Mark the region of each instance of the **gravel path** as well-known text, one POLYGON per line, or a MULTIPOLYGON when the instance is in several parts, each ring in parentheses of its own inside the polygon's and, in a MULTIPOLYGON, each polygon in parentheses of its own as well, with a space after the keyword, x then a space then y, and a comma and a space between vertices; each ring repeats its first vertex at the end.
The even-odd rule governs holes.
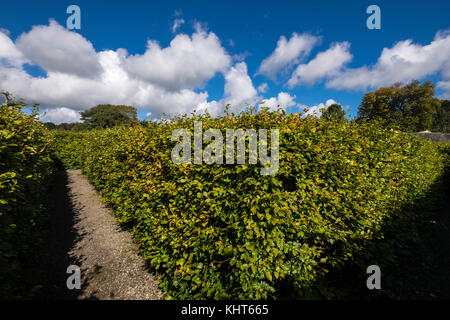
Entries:
POLYGON ((45 246, 39 258, 39 265, 34 276, 39 279, 40 287, 38 297, 52 299, 121 299, 125 300, 156 299, 161 299, 163 295, 158 288, 158 282, 145 268, 144 262, 137 252, 137 246, 132 241, 130 233, 121 229, 117 224, 109 209, 101 202, 101 198, 88 181, 86 177, 78 170, 68 170, 59 174, 53 192, 53 199, 54 205, 51 230, 49 231, 45 246), (66 281, 70 274, 66 273, 67 267, 72 264, 77 265, 81 268, 81 290, 67 290, 66 281))

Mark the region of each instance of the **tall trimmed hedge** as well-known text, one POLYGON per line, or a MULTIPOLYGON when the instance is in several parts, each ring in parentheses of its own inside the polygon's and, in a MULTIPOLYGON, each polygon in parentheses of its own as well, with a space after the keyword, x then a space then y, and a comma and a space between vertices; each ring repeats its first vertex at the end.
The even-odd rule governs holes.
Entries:
MULTIPOLYGON (((365 257, 371 257, 381 248, 371 245, 383 236, 383 230, 390 225, 414 225, 417 221, 417 212, 410 210, 420 196, 428 190, 443 172, 444 158, 431 142, 395 131, 382 129, 377 123, 339 123, 301 118, 296 115, 264 111, 257 113, 247 112, 229 117, 213 118, 207 116, 181 117, 162 123, 133 128, 117 128, 85 133, 80 149, 82 169, 114 209, 119 221, 133 228, 134 237, 141 246, 141 253, 152 268, 162 272, 161 285, 169 298, 255 299, 281 297, 286 285, 301 296, 313 291, 323 277, 351 261, 365 269, 368 261, 355 259, 363 252, 365 257), (176 142, 171 141, 172 129, 183 128, 193 131, 193 120, 203 120, 203 129, 254 128, 278 128, 280 132, 280 168, 275 176, 260 176, 260 165, 217 165, 173 164, 170 153, 176 142)), ((389 246, 402 248, 409 234, 391 238, 389 246)))
POLYGON ((52 155, 56 161, 56 163, 60 168, 79 169, 80 167, 80 151, 82 147, 83 133, 79 132, 72 132, 61 130, 52 130, 51 133, 52 138, 52 142, 50 146, 52 155))
POLYGON ((37 113, 27 114, 22 111, 22 106, 13 102, 1 104, 0 111, 0 298, 13 298, 17 293, 17 289, 20 285, 21 273, 29 255, 40 241, 45 213, 45 203, 47 199, 47 188, 49 184, 53 168, 53 164, 48 150, 49 138, 48 132, 43 125, 36 120, 37 113))

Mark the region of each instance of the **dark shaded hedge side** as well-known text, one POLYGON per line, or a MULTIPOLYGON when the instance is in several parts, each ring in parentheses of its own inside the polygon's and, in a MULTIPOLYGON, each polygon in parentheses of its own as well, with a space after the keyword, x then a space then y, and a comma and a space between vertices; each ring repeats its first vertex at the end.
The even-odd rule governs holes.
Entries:
POLYGON ((46 194, 53 170, 53 165, 48 148, 50 137, 44 126, 36 120, 36 114, 28 115, 22 111, 22 106, 13 102, 1 104, 0 111, 0 299, 5 299, 17 297, 24 264, 33 250, 41 241, 45 211, 46 194))
MULTIPOLYGON (((312 297, 319 291, 322 298, 335 296, 322 280, 328 273, 342 268, 350 261, 365 270, 372 257, 380 254, 380 246, 372 245, 384 237, 383 230, 391 226, 410 225, 413 230, 417 212, 409 209, 428 191, 444 170, 444 158, 432 142, 391 130, 382 129, 377 123, 338 123, 311 119, 305 120, 296 115, 265 111, 257 113, 247 112, 231 117, 213 118, 206 116, 182 117, 144 127, 110 129, 85 133, 79 152, 81 167, 93 184, 113 207, 120 222, 133 228, 134 237, 141 246, 141 253, 153 269, 162 271, 161 286, 169 298, 257 299, 262 298, 283 298, 286 287, 298 297, 312 297), (280 132, 280 166, 275 176, 260 176, 260 165, 175 165, 171 159, 171 151, 176 143, 171 141, 172 129, 183 128, 193 131, 193 120, 203 120, 203 131, 213 127, 222 130, 233 128, 278 128, 280 132)), ((403 233, 389 242, 389 248, 403 249, 410 236, 403 233)))

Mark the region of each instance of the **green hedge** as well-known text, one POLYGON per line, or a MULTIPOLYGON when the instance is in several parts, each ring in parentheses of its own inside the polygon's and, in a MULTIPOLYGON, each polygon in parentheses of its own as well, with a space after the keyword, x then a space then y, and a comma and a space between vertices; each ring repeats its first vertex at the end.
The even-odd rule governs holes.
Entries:
MULTIPOLYGON (((162 272, 161 285, 169 298, 190 298, 239 299, 280 298, 287 287, 301 298, 317 290, 328 296, 321 280, 329 273, 340 269, 351 261, 365 270, 370 259, 360 260, 361 252, 367 257, 373 257, 385 243, 372 244, 383 238, 383 230, 390 225, 410 225, 413 230, 417 215, 412 209, 422 194, 426 193, 443 172, 444 160, 434 143, 395 131, 382 129, 377 123, 339 123, 310 119, 302 119, 297 115, 263 111, 255 114, 250 112, 215 119, 208 116, 181 117, 143 127, 110 129, 86 133, 79 149, 81 166, 93 184, 113 207, 119 221, 132 228, 135 239, 141 246, 141 253, 152 268, 162 272), (223 131, 228 128, 278 128, 280 132, 280 166, 275 176, 260 176, 260 165, 174 165, 170 156, 175 143, 171 141, 172 130, 179 128, 193 129, 193 120, 203 120, 203 130, 217 128, 223 131)), ((403 233, 389 242, 389 247, 402 248, 409 235, 403 233)))
POLYGON ((52 142, 50 146, 51 152, 56 162, 61 168, 74 169, 80 169, 80 152, 82 145, 83 133, 77 132, 72 132, 60 130, 51 130, 51 140, 52 142))
POLYGON ((48 131, 36 119, 37 114, 28 115, 22 111, 22 106, 13 102, 1 104, 0 111, 0 298, 13 298, 17 293, 17 289, 20 285, 22 268, 32 250, 40 243, 43 219, 45 215, 45 205, 47 188, 50 181, 53 166, 48 149, 49 138, 48 131))

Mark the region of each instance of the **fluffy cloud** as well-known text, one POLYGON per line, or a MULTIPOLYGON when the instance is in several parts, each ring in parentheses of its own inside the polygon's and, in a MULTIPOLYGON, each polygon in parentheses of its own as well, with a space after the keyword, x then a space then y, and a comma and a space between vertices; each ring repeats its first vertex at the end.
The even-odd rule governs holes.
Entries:
POLYGON ((231 68, 225 75, 224 99, 227 104, 231 104, 233 106, 240 106, 244 104, 254 104, 257 99, 257 92, 253 85, 251 78, 248 75, 247 66, 244 62, 240 62, 231 68))
POLYGON ((8 36, 10 35, 10 31, 8 29, 2 28, 0 26, 0 33, 2 33, 8 36))
POLYGON ((92 44, 76 32, 70 32, 64 28, 55 21, 51 20, 49 26, 34 26, 31 31, 20 36, 16 42, 17 49, 27 58, 48 71, 58 72, 77 75, 81 77, 94 77, 101 73, 101 69, 96 52, 92 44))
POLYGON ((286 109, 287 107, 296 106, 297 104, 295 101, 296 96, 291 96, 289 93, 285 92, 280 92, 277 97, 273 97, 265 100, 262 106, 268 107, 272 110, 276 110, 279 105, 282 109, 286 109))
POLYGON ((58 108, 52 109, 45 109, 42 116, 41 117, 41 121, 46 122, 52 122, 56 124, 59 124, 64 122, 68 123, 77 122, 80 120, 80 113, 74 110, 68 108, 62 107, 58 108))
MULTIPOLYGON (((148 52, 150 60, 142 63, 154 63, 155 70, 161 67, 158 63, 168 65, 172 72, 170 77, 154 79, 143 79, 129 72, 125 67, 129 59, 133 60, 124 49, 95 52, 91 44, 80 35, 64 28, 53 21, 47 26, 38 26, 19 37, 15 44, 6 34, 0 32, 0 89, 9 91, 18 97, 23 97, 30 103, 39 103, 44 106, 64 107, 76 110, 84 110, 97 104, 105 103, 130 105, 151 110, 152 116, 157 117, 164 113, 178 113, 189 112, 196 107, 207 102, 208 92, 195 92, 189 87, 208 79, 218 70, 225 70, 230 59, 221 46, 213 32, 208 34, 198 28, 191 38, 185 35, 180 35, 175 38, 170 47, 157 50, 158 58, 148 52), (21 51, 27 52, 27 57, 46 71, 46 77, 33 77, 23 69, 23 65, 27 60, 21 51), (80 45, 78 53, 70 52, 70 45, 67 41, 57 44, 48 44, 51 49, 45 51, 38 40, 44 43, 50 38, 46 33, 52 36, 72 39, 76 46, 80 45), (101 71, 93 77, 84 71, 97 69, 101 71), (183 60, 183 54, 187 55, 187 60, 183 60), (55 54, 52 61, 51 51, 55 54), (78 59, 78 55, 87 59, 78 59), (222 60, 217 52, 222 54, 222 60), (194 56, 198 60, 194 63, 194 56)), ((64 109, 65 114, 70 118, 70 114, 64 109)), ((60 109, 58 115, 64 114, 60 109)))
POLYGON ((384 48, 375 64, 362 66, 358 68, 348 68, 344 66, 351 61, 353 57, 349 49, 351 45, 347 42, 335 43, 328 50, 318 53, 316 57, 307 63, 298 65, 287 83, 290 88, 300 85, 312 85, 325 79, 327 88, 350 90, 363 90, 391 85, 396 82, 408 82, 414 79, 422 79, 428 76, 440 74, 442 80, 437 83, 437 87, 445 91, 440 98, 450 98, 450 50, 450 31, 445 32, 438 32, 430 43, 426 45, 415 44, 411 39, 400 41, 389 48, 384 48))
POLYGON ((175 19, 172 27, 172 32, 174 33, 178 30, 181 25, 185 23, 185 20, 181 18, 179 19, 175 19))
MULTIPOLYGON (((31 103, 39 103, 45 108, 42 120, 57 123, 79 121, 79 112, 95 105, 108 103, 132 105, 144 109, 148 112, 147 116, 156 119, 163 114, 188 113, 194 109, 201 111, 207 109, 214 115, 220 114, 227 103, 240 111, 248 105, 255 105, 262 100, 252 82, 245 62, 237 62, 230 67, 232 59, 221 45, 216 35, 197 26, 195 32, 190 36, 183 34, 176 35, 168 47, 162 48, 154 41, 149 40, 147 51, 142 55, 129 56, 125 49, 96 51, 90 42, 77 33, 67 30, 53 20, 46 26, 36 26, 30 31, 21 35, 14 43, 5 32, 0 33, 0 89, 9 91, 31 103), (222 72, 225 81, 223 98, 218 101, 208 101, 208 93, 195 91, 218 72, 222 72), (24 70, 24 63, 33 63, 41 67, 47 74, 42 77, 34 77, 24 70)), ((275 108, 278 104, 284 107, 294 105, 294 97, 282 91, 278 96, 266 99, 268 105, 275 108)), ((260 94, 267 90, 267 83, 259 87, 260 94)))
MULTIPOLYGON (((208 33, 198 26, 192 36, 182 34, 176 35, 168 47, 162 49, 155 41, 149 41, 148 48, 143 55, 130 56, 125 49, 96 51, 90 42, 77 33, 65 29, 52 20, 48 26, 36 26, 30 31, 21 35, 15 43, 4 33, 0 33, 0 89, 9 91, 31 103, 39 103, 46 108, 42 120, 58 123, 75 121, 79 120, 79 112, 95 105, 104 103, 133 105, 148 111, 147 117, 158 118, 164 113, 188 113, 195 109, 203 112, 206 108, 214 115, 220 114, 227 103, 239 111, 249 105, 256 105, 264 99, 258 94, 265 94, 269 85, 263 84, 256 89, 248 72, 246 63, 238 61, 230 67, 232 59, 221 45, 216 35, 212 31, 208 33), (208 101, 208 92, 194 92, 218 72, 222 72, 225 81, 223 98, 217 101, 208 101), (45 77, 33 77, 24 70, 24 63, 35 63, 46 71, 45 77), (72 48, 69 40, 57 44, 51 43, 50 38, 59 39, 70 39, 77 48, 72 48)), ((295 97, 285 92, 280 92, 277 96, 265 99, 265 105, 275 109, 279 105, 284 108, 296 105, 295 97)), ((294 35, 288 43, 295 43, 300 38, 306 41, 307 36, 294 35)), ((279 44, 279 48, 285 48, 284 44, 279 44)), ((277 57, 281 57, 278 50, 277 57)))
POLYGON ((257 89, 259 91, 257 92, 264 93, 266 92, 268 88, 268 84, 266 83, 262 83, 260 86, 259 85, 257 89))
POLYGON ((300 35, 294 32, 289 40, 288 40, 282 35, 278 41, 276 48, 273 53, 262 62, 257 72, 270 78, 275 79, 278 72, 291 66, 299 62, 300 58, 308 56, 313 47, 320 41, 320 38, 305 33, 300 35))
POLYGON ((351 60, 352 56, 349 51, 350 43, 346 42, 333 44, 328 50, 318 53, 317 56, 306 64, 299 64, 296 68, 288 82, 288 87, 293 87, 300 84, 312 85, 317 81, 323 78, 333 76, 343 65, 351 60))
POLYGON ((217 36, 213 32, 207 33, 197 25, 197 30, 191 37, 185 34, 179 34, 172 40, 169 47, 162 49, 156 41, 149 40, 147 46, 146 52, 142 55, 137 55, 129 56, 124 63, 125 68, 129 74, 137 78, 160 86, 168 90, 174 91, 184 88, 197 88, 202 86, 205 82, 213 77, 218 72, 224 72, 229 66, 231 62, 231 58, 222 46, 217 36))
MULTIPOLYGON (((377 87, 389 85, 395 82, 407 82, 414 79, 420 79, 427 76, 441 72, 443 76, 450 75, 449 67, 450 63, 450 33, 446 33, 438 32, 432 42, 427 45, 414 44, 411 40, 400 41, 391 48, 384 48, 376 64, 369 66, 363 66, 359 68, 349 68, 343 70, 327 82, 327 87, 338 89, 360 89, 364 90, 370 87, 377 87)), ((446 84, 441 84, 444 88, 446 84)))
POLYGON ((222 99, 218 101, 212 101, 199 104, 197 110, 202 111, 206 109, 213 115, 216 115, 222 111, 227 104, 230 104, 231 108, 236 112, 244 109, 247 105, 255 105, 260 99, 254 86, 251 79, 248 74, 247 65, 243 62, 239 62, 230 68, 224 75, 225 80, 224 91, 224 95, 222 99))
POLYGON ((450 100, 450 81, 441 81, 437 83, 437 87, 443 90, 444 90, 444 92, 441 96, 440 98, 442 99, 446 99, 450 100))
POLYGON ((234 65, 225 75, 225 81, 224 96, 221 100, 202 103, 196 109, 201 111, 207 109, 213 115, 218 115, 228 103, 234 112, 238 112, 246 108, 248 105, 253 106, 263 101, 265 102, 262 105, 274 110, 279 106, 284 109, 287 107, 298 105, 294 100, 296 98, 285 92, 280 92, 277 97, 273 97, 264 99, 257 93, 267 90, 267 84, 264 83, 258 87, 258 90, 256 90, 248 73, 247 66, 243 61, 234 65))
POLYGON ((28 61, 23 55, 16 47, 13 41, 9 38, 8 33, 4 32, 0 32, 0 65, 2 64, 12 66, 16 66, 16 67, 20 66, 28 61))

